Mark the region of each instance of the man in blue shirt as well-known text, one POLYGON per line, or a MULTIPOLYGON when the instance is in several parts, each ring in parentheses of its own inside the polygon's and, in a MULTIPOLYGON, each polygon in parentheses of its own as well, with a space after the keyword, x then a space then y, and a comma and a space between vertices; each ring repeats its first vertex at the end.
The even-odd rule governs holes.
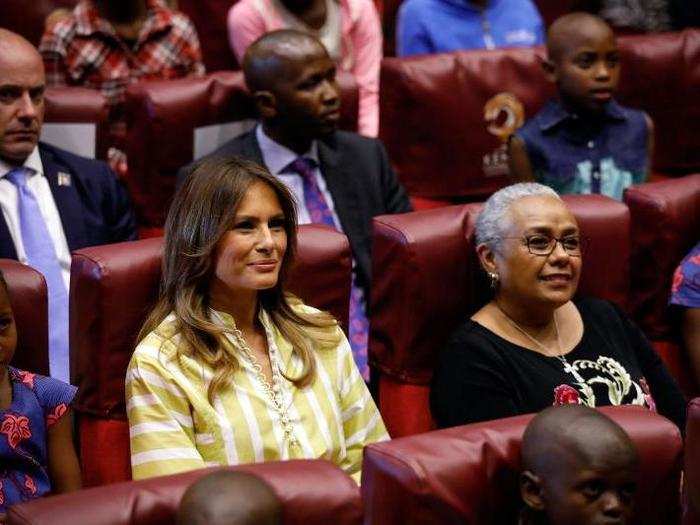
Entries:
POLYGON ((405 0, 399 11, 397 26, 397 56, 448 52, 467 49, 493 49, 499 47, 520 47, 544 44, 544 24, 537 9, 531 0, 405 0))

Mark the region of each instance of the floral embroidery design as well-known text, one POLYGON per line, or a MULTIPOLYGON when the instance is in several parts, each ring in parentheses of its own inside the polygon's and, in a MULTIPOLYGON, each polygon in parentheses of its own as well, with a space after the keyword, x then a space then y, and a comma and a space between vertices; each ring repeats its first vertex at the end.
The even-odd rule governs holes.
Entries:
POLYGON ((5 499, 2 481, 0 481, 0 505, 4 505, 5 499))
POLYGON ((9 445, 14 449, 16 448, 20 441, 30 438, 32 434, 29 425, 29 418, 23 415, 19 416, 12 414, 7 414, 0 426, 0 433, 3 433, 7 435, 9 445))
POLYGON ((34 380, 35 374, 29 372, 23 371, 18 371, 17 374, 19 377, 22 383, 26 384, 29 388, 33 389, 34 387, 34 380))
POLYGON ((575 381, 571 385, 563 384, 554 389, 554 405, 573 403, 583 404, 592 407, 599 405, 596 398, 596 392, 601 396, 601 392, 606 395, 609 404, 614 405, 629 404, 648 407, 655 411, 655 405, 644 379, 639 380, 642 386, 634 381, 622 365, 614 359, 602 356, 595 361, 582 359, 565 365, 564 372, 573 376, 575 381))
POLYGON ((47 428, 52 426, 66 413, 67 407, 66 403, 61 403, 55 407, 52 413, 48 414, 46 421, 47 423, 47 428))
POLYGON ((574 388, 567 384, 563 384, 558 386, 554 390, 554 401, 553 405, 557 406, 561 405, 570 404, 580 404, 580 397, 578 391, 574 388))
POLYGON ((684 279, 681 266, 676 268, 676 269, 673 275, 672 284, 671 289, 672 293, 677 293, 684 279))
POLYGON ((24 485, 29 491, 32 495, 36 494, 37 489, 33 479, 28 475, 25 475, 25 481, 24 485))

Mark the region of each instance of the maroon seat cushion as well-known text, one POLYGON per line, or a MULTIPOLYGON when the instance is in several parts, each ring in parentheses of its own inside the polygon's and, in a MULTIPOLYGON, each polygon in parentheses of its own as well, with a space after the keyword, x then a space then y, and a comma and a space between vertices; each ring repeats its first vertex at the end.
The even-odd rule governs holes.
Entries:
POLYGON ((30 267, 9 259, 0 259, 0 267, 8 286, 10 300, 14 315, 18 337, 16 350, 11 364, 17 368, 44 375, 49 375, 48 347, 48 304, 46 283, 42 274, 30 267))
MULTIPOLYGON (((384 141, 399 177, 412 196, 436 199, 480 199, 507 183, 507 158, 503 136, 489 132, 488 126, 501 127, 507 119, 502 99, 492 100, 499 94, 510 93, 523 105, 525 119, 533 116, 554 93, 554 86, 547 82, 541 70, 542 48, 459 52, 426 56, 385 59, 382 64, 380 105, 381 109, 380 136, 384 141), (495 109, 495 117, 487 114, 487 106, 495 109)), ((623 64, 618 99, 624 104, 646 110, 656 122, 656 141, 655 170, 667 172, 690 172, 700 170, 700 101, 694 94, 700 78, 700 30, 687 30, 683 32, 621 37, 619 41, 623 64)))
MULTIPOLYGON (((129 131, 127 139, 127 153, 129 161, 129 174, 127 181, 137 212, 140 224, 144 226, 159 227, 163 225, 168 207, 174 193, 177 170, 193 161, 193 132, 198 127, 257 118, 254 102, 246 89, 242 72, 216 72, 200 79, 189 78, 165 81, 150 81, 132 85, 127 89, 125 102, 129 131)), ((357 86, 352 75, 339 71, 338 76, 342 98, 341 129, 357 130, 358 98, 357 86)))
POLYGON ((632 307, 635 317, 648 335, 655 339, 675 339, 668 314, 668 303, 674 270, 700 237, 700 173, 670 180, 643 184, 627 188, 624 199, 630 210, 632 221, 632 257, 631 274, 634 285, 631 292, 632 307))
MULTIPOLYGON (((153 478, 136 482, 121 483, 38 500, 12 507, 8 515, 8 523, 15 525, 51 525, 69 523, 73 525, 169 525, 174 523, 176 512, 183 494, 190 485, 201 477, 217 469, 204 469, 171 476, 153 478)), ((359 525, 362 520, 362 505, 357 484, 337 467, 329 462, 320 460, 296 460, 227 467, 226 470, 247 472, 261 479, 270 486, 282 503, 284 525, 359 525)))
MULTIPOLYGON (((516 522, 520 503, 518 484, 522 435, 532 415, 525 415, 447 429, 370 445, 365 449, 361 488, 367 522, 377 525, 395 525, 411 523, 476 523, 484 525, 516 522)), ((607 407, 600 409, 624 428, 636 445, 640 458, 640 471, 636 504, 637 523, 677 523, 679 516, 679 495, 682 454, 682 440, 677 427, 661 416, 640 407, 607 407)))
POLYGON ((683 523, 687 525, 694 525, 700 522, 700 398, 695 398, 689 402, 687 413, 686 432, 685 439, 686 443, 684 455, 685 503, 683 523))

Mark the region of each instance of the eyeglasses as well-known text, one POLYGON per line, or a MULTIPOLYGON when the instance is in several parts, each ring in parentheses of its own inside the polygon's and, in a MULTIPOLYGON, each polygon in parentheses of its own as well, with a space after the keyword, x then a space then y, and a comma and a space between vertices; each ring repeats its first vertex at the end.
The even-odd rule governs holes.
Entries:
POLYGON ((522 237, 501 237, 504 239, 509 238, 521 240, 527 247, 530 254, 538 256, 549 256, 555 249, 557 243, 560 243, 567 254, 574 257, 581 257, 587 247, 589 242, 588 238, 573 235, 557 238, 548 235, 538 234, 522 237))

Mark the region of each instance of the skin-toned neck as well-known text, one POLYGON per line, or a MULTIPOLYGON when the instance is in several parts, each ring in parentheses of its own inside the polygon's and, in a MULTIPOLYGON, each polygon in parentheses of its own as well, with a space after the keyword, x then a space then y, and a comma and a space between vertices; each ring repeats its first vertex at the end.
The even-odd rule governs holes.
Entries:
POLYGON ((513 320, 523 329, 531 329, 534 331, 540 331, 552 324, 554 319, 554 314, 558 307, 554 305, 538 305, 529 300, 524 303, 514 300, 510 300, 499 294, 493 299, 500 310, 513 320))
POLYGON ((0 365, 0 409, 4 410, 10 407, 12 402, 12 388, 11 383, 9 377, 9 371, 7 365, 0 365))
POLYGON ((114 24, 127 24, 135 22, 146 15, 147 11, 146 0, 121 0, 117 1, 109 0, 96 0, 95 4, 101 16, 114 24))
POLYGON ((263 122, 263 129, 266 135, 277 143, 283 145, 300 156, 309 151, 314 138, 312 137, 301 136, 297 130, 290 130, 282 123, 274 123, 268 120, 263 122))
POLYGON ((256 321, 258 309, 258 294, 257 290, 240 290, 232 291, 222 282, 214 276, 210 287, 209 295, 211 308, 230 314, 234 319, 238 328, 245 334, 256 330, 256 321))

